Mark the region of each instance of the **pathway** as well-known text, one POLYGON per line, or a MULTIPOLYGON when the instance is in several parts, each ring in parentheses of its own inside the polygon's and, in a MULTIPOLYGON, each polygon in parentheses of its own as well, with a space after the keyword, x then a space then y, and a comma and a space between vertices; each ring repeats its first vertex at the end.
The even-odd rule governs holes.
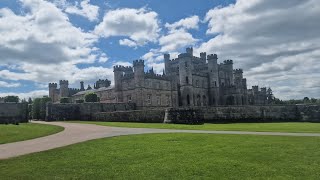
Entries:
POLYGON ((140 134, 153 133, 196 133, 219 134, 228 134, 251 135, 264 135, 287 136, 305 136, 320 137, 320 133, 291 133, 269 132, 257 132, 235 131, 215 131, 193 130, 185 130, 163 129, 136 128, 109 127, 90 124, 69 123, 63 122, 50 122, 34 121, 33 123, 49 124, 61 126, 65 128, 65 130, 56 134, 51 135, 44 137, 23 141, 5 144, 0 145, 0 159, 5 159, 18 156, 47 150, 65 146, 94 139, 124 135, 140 134))

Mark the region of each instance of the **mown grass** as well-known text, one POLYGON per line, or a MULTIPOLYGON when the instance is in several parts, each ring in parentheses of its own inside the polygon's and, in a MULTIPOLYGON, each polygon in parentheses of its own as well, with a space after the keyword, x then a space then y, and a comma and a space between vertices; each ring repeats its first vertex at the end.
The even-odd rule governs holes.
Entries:
POLYGON ((59 126, 49 125, 30 123, 21 123, 18 125, 11 125, 13 124, 7 125, 0 125, 0 144, 10 143, 13 142, 26 140, 45 136, 59 132, 63 130, 64 130, 64 128, 59 126))
POLYGON ((115 179, 320 179, 320 138, 316 137, 259 136, 247 135, 221 135, 199 134, 151 134, 145 135, 124 136, 95 140, 52 150, 0 161, 0 179, 115 179))
POLYGON ((92 124, 107 126, 121 127, 140 128, 150 128, 173 129, 177 129, 200 130, 217 130, 240 131, 246 131, 269 132, 306 132, 310 133, 315 132, 320 132, 320 123, 306 123, 308 122, 298 123, 293 122, 285 123, 241 123, 219 124, 215 124, 193 125, 174 124, 154 123, 141 123, 119 122, 105 122, 83 121, 70 121, 72 122, 92 124))

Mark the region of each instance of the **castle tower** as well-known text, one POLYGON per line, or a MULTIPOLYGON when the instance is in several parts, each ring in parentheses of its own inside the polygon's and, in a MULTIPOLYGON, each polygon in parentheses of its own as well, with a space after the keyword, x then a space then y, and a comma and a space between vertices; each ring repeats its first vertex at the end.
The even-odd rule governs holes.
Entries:
POLYGON ((178 57, 179 59, 179 74, 180 90, 180 94, 181 98, 180 98, 182 106, 193 106, 193 88, 192 81, 193 83, 192 74, 193 65, 192 60, 192 56, 190 52, 190 48, 187 48, 187 53, 180 54, 178 57))
POLYGON ((224 63, 225 68, 226 72, 226 85, 229 86, 230 86, 234 84, 233 69, 233 61, 231 60, 225 60, 224 63))
POLYGON ((188 47, 187 49, 186 47, 186 53, 191 55, 192 58, 193 54, 193 48, 192 47, 188 47))
POLYGON ((67 80, 60 80, 60 97, 68 97, 69 95, 69 89, 68 85, 69 85, 67 80))
POLYGON ((58 99, 58 94, 56 93, 57 89, 57 83, 49 83, 48 87, 49 85, 49 97, 51 98, 52 102, 56 102, 58 99))
POLYGON ((85 90, 84 86, 84 82, 82 80, 80 83, 80 91, 84 91, 85 90))
POLYGON ((136 85, 135 92, 135 100, 137 108, 142 107, 145 98, 143 93, 144 81, 145 77, 144 68, 144 60, 135 60, 134 62, 133 60, 134 75, 135 87, 136 85))
POLYGON ((133 62, 134 71, 134 75, 135 83, 136 87, 143 87, 144 85, 144 60, 136 60, 134 61, 133 62))
POLYGON ((215 106, 217 106, 219 103, 219 77, 218 66, 217 62, 218 58, 216 54, 211 54, 207 56, 208 63, 209 79, 209 93, 210 97, 209 104, 215 106))
POLYGON ((170 54, 164 54, 165 69, 165 73, 167 76, 170 72, 170 63, 169 65, 170 61, 170 54))
POLYGON ((201 52, 200 55, 200 59, 204 62, 202 63, 206 63, 207 55, 206 57, 206 52, 201 52))
POLYGON ((241 89, 243 88, 242 85, 243 74, 243 70, 241 69, 236 69, 232 72, 234 72, 234 84, 237 88, 241 89))

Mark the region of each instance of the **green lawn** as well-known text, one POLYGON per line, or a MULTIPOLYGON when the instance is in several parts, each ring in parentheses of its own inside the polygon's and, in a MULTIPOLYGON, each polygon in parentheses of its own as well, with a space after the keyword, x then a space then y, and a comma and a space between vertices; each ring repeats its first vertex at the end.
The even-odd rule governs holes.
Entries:
POLYGON ((26 140, 35 138, 45 136, 59 132, 63 130, 64 128, 59 126, 49 125, 30 123, 21 123, 18 125, 0 125, 0 144, 8 143, 13 142, 26 140))
POLYGON ((320 179, 320 138, 316 137, 259 136, 245 135, 221 135, 199 134, 151 134, 143 135, 124 136, 95 140, 52 150, 0 161, 0 179, 118 179, 320 179))
POLYGON ((137 123, 115 122, 104 122, 82 121, 71 121, 73 122, 94 124, 108 126, 122 127, 141 128, 153 128, 170 129, 174 129, 207 130, 217 130, 240 131, 258 131, 263 132, 261 131, 270 132, 310 132, 308 133, 316 132, 320 133, 320 123, 243 123, 221 124, 215 124, 193 125, 170 124, 158 123, 137 123))

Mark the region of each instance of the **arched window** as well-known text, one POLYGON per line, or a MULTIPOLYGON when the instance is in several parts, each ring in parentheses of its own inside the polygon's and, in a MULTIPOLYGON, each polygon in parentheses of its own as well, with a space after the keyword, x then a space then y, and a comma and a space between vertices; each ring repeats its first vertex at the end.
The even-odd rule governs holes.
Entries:
POLYGON ((189 79, 187 75, 186 78, 186 84, 189 84, 189 79))
POLYGON ((187 98, 187 105, 190 105, 190 97, 188 93, 187 98))

